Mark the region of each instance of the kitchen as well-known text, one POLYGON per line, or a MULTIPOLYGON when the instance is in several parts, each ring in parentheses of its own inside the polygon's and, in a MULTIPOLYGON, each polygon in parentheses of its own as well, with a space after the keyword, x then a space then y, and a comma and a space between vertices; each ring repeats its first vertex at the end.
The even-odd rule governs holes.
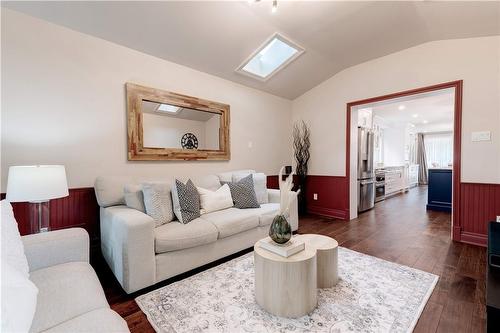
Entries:
POLYGON ((372 209, 375 205, 396 195, 405 193, 417 187, 428 192, 428 201, 426 209, 433 210, 451 211, 451 178, 453 143, 453 94, 447 90, 437 94, 428 94, 413 97, 409 100, 393 100, 383 103, 361 106, 357 111, 358 129, 358 212, 361 213, 372 209))

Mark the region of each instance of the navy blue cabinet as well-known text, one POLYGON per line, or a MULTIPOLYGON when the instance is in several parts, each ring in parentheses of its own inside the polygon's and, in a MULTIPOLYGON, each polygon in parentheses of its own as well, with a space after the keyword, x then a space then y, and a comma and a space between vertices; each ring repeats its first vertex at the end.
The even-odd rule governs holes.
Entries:
POLYGON ((452 202, 452 169, 428 169, 428 197, 427 210, 434 210, 451 212, 452 202))

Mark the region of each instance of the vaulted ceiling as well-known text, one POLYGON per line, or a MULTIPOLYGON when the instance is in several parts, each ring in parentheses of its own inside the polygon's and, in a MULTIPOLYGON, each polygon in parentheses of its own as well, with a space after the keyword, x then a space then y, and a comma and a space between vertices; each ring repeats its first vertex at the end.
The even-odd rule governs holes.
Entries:
POLYGON ((496 35, 500 35, 500 2, 443 2, 429 1, 407 2, 315 2, 309 1, 295 2, 279 1, 277 13, 271 14, 271 2, 263 1, 254 3, 244 2, 120 2, 113 1, 93 2, 69 2, 1 2, 3 6, 94 36, 251 87, 290 99, 294 99, 336 73, 351 66, 429 41, 438 40, 496 35), (275 32, 280 32, 307 50, 304 54, 265 83, 236 73, 235 69, 257 48, 275 32))

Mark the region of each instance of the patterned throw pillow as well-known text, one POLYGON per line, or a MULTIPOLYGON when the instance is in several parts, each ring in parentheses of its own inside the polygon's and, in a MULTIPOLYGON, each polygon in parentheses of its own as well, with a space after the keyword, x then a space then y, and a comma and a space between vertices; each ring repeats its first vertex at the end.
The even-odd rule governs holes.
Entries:
MULTIPOLYGON (((259 204, 263 204, 268 203, 267 179, 267 176, 263 173, 251 173, 257 200, 259 204)), ((234 173, 232 176, 232 182, 236 182, 242 179, 250 174, 250 173, 234 173)))
POLYGON ((236 182, 227 183, 230 188, 232 199, 233 197, 234 207, 242 209, 247 208, 260 208, 256 195, 254 188, 253 179, 251 174, 236 182))
POLYGON ((172 188, 172 199, 174 207, 174 212, 180 222, 186 224, 191 221, 199 217, 200 217, 200 197, 198 192, 193 182, 189 179, 185 185, 177 179, 175 179, 175 184, 172 188))
POLYGON ((152 217, 157 227, 169 222, 173 220, 174 216, 172 206, 172 202, 170 193, 171 191, 171 185, 167 183, 142 183, 142 190, 144 198, 144 203, 146 214, 152 217))

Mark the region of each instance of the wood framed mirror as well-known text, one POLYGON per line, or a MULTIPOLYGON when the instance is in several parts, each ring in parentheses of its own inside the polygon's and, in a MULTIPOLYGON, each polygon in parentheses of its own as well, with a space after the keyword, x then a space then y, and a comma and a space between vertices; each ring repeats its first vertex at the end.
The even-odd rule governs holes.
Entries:
POLYGON ((145 161, 160 160, 230 160, 230 141, 229 137, 230 115, 230 109, 229 105, 143 86, 131 83, 126 83, 127 105, 128 139, 128 159, 145 161))

